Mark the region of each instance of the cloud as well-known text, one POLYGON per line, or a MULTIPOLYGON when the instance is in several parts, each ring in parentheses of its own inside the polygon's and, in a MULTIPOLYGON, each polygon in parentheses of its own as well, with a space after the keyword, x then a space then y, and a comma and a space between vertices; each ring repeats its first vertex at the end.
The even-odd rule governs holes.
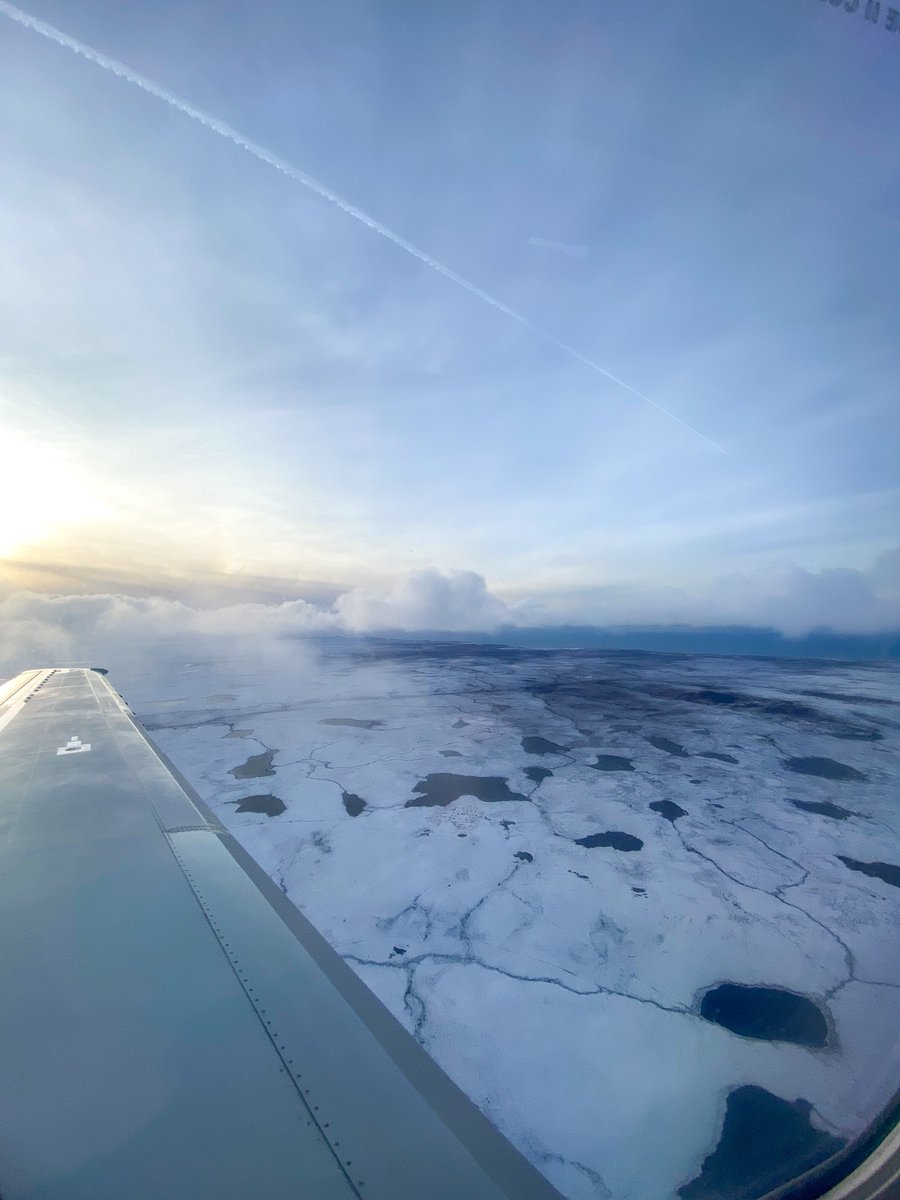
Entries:
POLYGON ((186 658, 246 650, 255 657, 275 652, 284 639, 299 634, 392 631, 490 631, 518 622, 529 609, 509 606, 489 592, 484 577, 468 571, 441 572, 433 569, 413 571, 384 588, 362 587, 343 593, 331 606, 295 600, 278 603, 243 603, 201 608, 162 596, 86 595, 45 595, 21 591, 0 592, 0 625, 6 633, 0 655, 0 670, 11 672, 37 663, 96 662, 100 665, 129 660, 136 654, 152 653, 154 647, 181 648, 186 658))
POLYGON ((107 665, 129 661, 136 655, 145 655, 160 646, 182 650, 187 659, 217 652, 222 644, 238 651, 246 645, 256 656, 277 643, 286 632, 313 632, 327 625, 327 613, 301 600, 278 605, 246 604, 199 610, 178 601, 160 597, 139 598, 118 595, 58 596, 21 592, 0 596, 0 624, 6 633, 0 656, 0 670, 12 672, 32 665, 78 663, 107 665))
POLYGON ((434 569, 412 571, 387 588, 357 588, 338 598, 335 609, 339 623, 345 628, 357 632, 397 629, 409 631, 489 631, 517 622, 514 610, 489 592, 484 577, 471 571, 450 571, 446 575, 434 569))
POLYGON ((713 619, 773 627, 790 636, 798 636, 819 628, 858 633, 869 633, 900 626, 900 603, 886 595, 879 594, 870 573, 848 568, 829 568, 814 572, 793 566, 771 575, 734 575, 719 580, 709 592, 713 619))
POLYGON ((0 628, 4 629, 0 670, 9 673, 40 663, 93 662, 104 665, 128 662, 159 647, 183 651, 186 659, 222 654, 250 656, 255 662, 284 653, 285 641, 308 633, 475 632, 501 634, 504 628, 540 627, 568 623, 619 628, 652 625, 741 625, 775 629, 789 636, 801 636, 819 628, 846 633, 872 633, 900 628, 900 548, 884 553, 868 571, 840 567, 811 571, 795 566, 776 571, 719 576, 702 594, 676 588, 603 587, 551 599, 510 604, 491 592, 483 576, 471 571, 415 570, 382 587, 364 586, 346 591, 331 604, 294 599, 280 603, 248 602, 201 608, 162 596, 86 595, 50 595, 21 591, 0 591, 0 628))
POLYGON ((882 594, 900 599, 900 545, 882 553, 877 559, 867 574, 873 586, 882 594))
MULTIPOLYGON (((835 567, 812 571, 795 565, 722 575, 693 590, 671 586, 610 585, 559 593, 544 598, 544 611, 528 610, 534 624, 567 623, 605 627, 669 626, 676 625, 709 626, 739 625, 773 629, 790 637, 802 636, 818 629, 863 634, 900 629, 900 547, 884 552, 868 570, 835 567)), ((524 613, 513 609, 513 623, 522 625, 524 613)))

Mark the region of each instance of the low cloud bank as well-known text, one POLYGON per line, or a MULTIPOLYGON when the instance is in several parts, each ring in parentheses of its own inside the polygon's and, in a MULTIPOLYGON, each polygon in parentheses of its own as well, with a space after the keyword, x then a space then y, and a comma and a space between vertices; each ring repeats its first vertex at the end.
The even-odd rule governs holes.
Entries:
POLYGON ((182 645, 186 656, 204 649, 217 654, 225 644, 233 652, 246 643, 254 655, 277 652, 277 643, 287 636, 300 634, 441 631, 492 631, 518 623, 527 609, 508 605, 489 592, 484 577, 468 571, 440 572, 434 569, 413 571, 386 588, 356 588, 340 596, 331 607, 294 599, 280 604, 246 603, 201 609, 170 598, 108 594, 64 596, 21 592, 0 593, 1 670, 9 672, 33 663, 104 662, 164 644, 168 647, 182 645))
POLYGON ((592 589, 567 602, 561 600, 560 606, 568 622, 598 626, 688 625, 697 626, 736 625, 773 629, 788 637, 800 637, 819 629, 843 633, 867 634, 900 629, 900 547, 882 554, 868 570, 835 567, 813 572, 797 566, 751 573, 735 573, 717 578, 702 592, 692 593, 684 589, 625 589, 618 587, 592 589))
POLYGON ((387 587, 360 587, 344 593, 330 606, 296 600, 277 604, 245 603, 213 608, 196 608, 177 600, 116 595, 61 596, 19 592, 0 593, 0 668, 5 674, 38 663, 96 660, 100 665, 133 653, 146 653, 154 644, 181 645, 189 656, 203 646, 252 649, 254 655, 277 652, 285 637, 311 633, 446 632, 498 633, 505 628, 525 629, 570 623, 611 627, 658 625, 735 625, 767 627, 794 638, 822 628, 848 633, 870 633, 900 628, 900 547, 881 556, 869 571, 837 568, 814 572, 795 567, 775 575, 734 575, 720 579, 700 597, 675 589, 637 591, 620 587, 595 589, 545 603, 508 604, 490 591, 482 575, 466 571, 414 570, 387 587))

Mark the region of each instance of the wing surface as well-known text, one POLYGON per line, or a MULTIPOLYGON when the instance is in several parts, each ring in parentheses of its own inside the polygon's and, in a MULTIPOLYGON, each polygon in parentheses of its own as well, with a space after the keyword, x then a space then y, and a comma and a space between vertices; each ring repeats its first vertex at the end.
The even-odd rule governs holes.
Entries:
POLYGON ((170 1197, 407 1200, 558 1200, 558 1194, 462 1094, 224 829, 152 742, 105 678, 90 669, 26 671, 0 691, 0 1192, 5 1200, 113 1200, 170 1197))

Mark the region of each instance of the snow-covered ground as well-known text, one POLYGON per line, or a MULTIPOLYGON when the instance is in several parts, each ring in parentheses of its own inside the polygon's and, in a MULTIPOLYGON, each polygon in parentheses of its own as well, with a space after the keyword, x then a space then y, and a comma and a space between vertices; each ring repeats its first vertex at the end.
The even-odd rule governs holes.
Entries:
MULTIPOLYGON (((189 662, 183 651, 114 664, 110 676, 152 735, 228 827, 396 1015, 507 1135, 571 1198, 694 1200, 742 1182, 731 1148, 753 1125, 795 1130, 797 1156, 821 1157, 861 1131, 887 1101, 900 1075, 900 928, 896 914, 900 873, 900 671, 891 666, 576 651, 534 652, 336 639, 329 643, 284 642, 257 662, 249 650, 189 662), (795 992, 800 1024, 784 1025, 768 1008, 773 993, 730 992, 750 1025, 735 1033, 717 1022, 711 989, 726 982, 795 992)), ((775 1134, 764 1158, 784 1176, 793 1172, 775 1134)))

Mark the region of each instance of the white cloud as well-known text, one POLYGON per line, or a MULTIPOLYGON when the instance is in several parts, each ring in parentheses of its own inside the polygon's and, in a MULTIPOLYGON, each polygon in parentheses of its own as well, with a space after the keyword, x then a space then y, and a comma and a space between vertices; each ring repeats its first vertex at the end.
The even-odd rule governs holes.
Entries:
POLYGON ((470 571, 415 570, 384 587, 358 587, 343 594, 330 606, 295 600, 278 604, 245 603, 198 609, 175 599, 100 594, 75 596, 43 595, 23 591, 0 593, 0 627, 5 632, 0 653, 0 671, 10 672, 41 663, 90 662, 109 666, 160 647, 183 649, 186 660, 225 651, 259 658, 283 652, 284 638, 308 633, 431 632, 500 632, 505 626, 530 627, 567 623, 608 626, 737 624, 773 628, 794 637, 820 627, 853 634, 900 628, 900 590, 897 586, 898 551, 883 554, 869 572, 837 567, 814 572, 796 566, 774 573, 735 574, 717 579, 704 593, 696 596, 682 589, 606 587, 540 604, 531 600, 509 605, 490 591, 483 576, 470 571))
POLYGON ((187 659, 214 652, 224 644, 239 652, 245 644, 257 656, 284 634, 297 631, 310 632, 335 625, 327 611, 299 600, 279 605, 245 604, 208 609, 195 609, 179 601, 159 597, 139 598, 118 595, 58 596, 19 592, 0 597, 0 624, 6 633, 0 655, 0 669, 10 672, 32 665, 73 662, 106 665, 153 651, 154 646, 181 647, 187 659))
POLYGON ((900 545, 892 549, 884 551, 877 559, 867 574, 875 588, 882 594, 900 599, 900 545))
POLYGON ((845 632, 869 633, 900 625, 900 603, 877 592, 869 573, 847 568, 830 568, 814 572, 794 566, 772 575, 735 575, 719 580, 709 592, 713 619, 773 627, 789 635, 801 635, 817 628, 828 628, 845 632))
POLYGON ((433 569, 411 571, 387 588, 357 588, 338 598, 335 608, 339 623, 345 628, 358 632, 397 629, 412 631, 434 630, 451 631, 489 631, 517 622, 513 610, 489 591, 484 577, 471 571, 451 571, 445 574, 433 569))
POLYGON ((490 593, 482 576, 466 571, 441 572, 433 569, 412 571, 386 588, 361 587, 345 593, 330 607, 297 600, 278 604, 246 603, 201 609, 170 598, 99 594, 75 596, 44 595, 28 592, 0 593, 0 624, 5 634, 0 655, 0 670, 12 671, 37 663, 94 662, 103 666, 165 644, 167 648, 182 647, 186 658, 221 652, 226 645, 230 654, 245 649, 254 655, 274 653, 281 638, 297 634, 403 630, 490 631, 516 622, 517 611, 490 593))

